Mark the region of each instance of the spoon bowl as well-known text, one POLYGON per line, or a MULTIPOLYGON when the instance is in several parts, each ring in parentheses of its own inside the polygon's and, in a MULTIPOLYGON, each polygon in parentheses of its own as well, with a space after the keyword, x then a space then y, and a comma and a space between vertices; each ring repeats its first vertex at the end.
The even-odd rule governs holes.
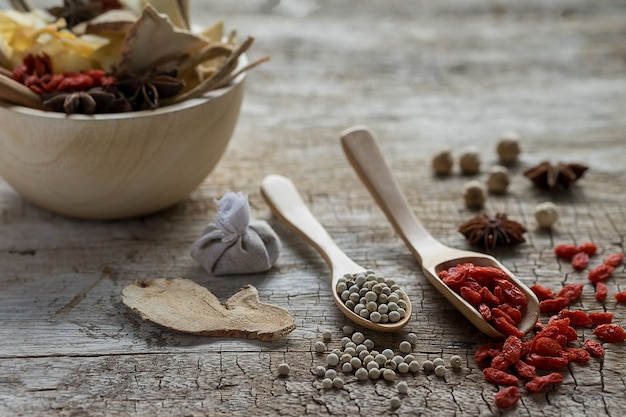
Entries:
POLYGON ((340 249, 310 211, 306 205, 292 181, 280 175, 270 174, 263 179, 261 187, 261 193, 276 217, 295 231, 316 249, 325 260, 331 270, 331 281, 333 300, 345 316, 362 327, 377 331, 392 332, 400 329, 406 325, 411 317, 412 309, 408 296, 404 292, 403 297, 406 303, 405 314, 399 321, 391 323, 376 323, 357 314, 346 306, 337 291, 337 285, 344 275, 363 272, 367 270, 353 261, 340 249))
POLYGON ((439 277, 439 273, 459 264, 470 263, 478 266, 495 267, 505 272, 509 280, 525 294, 527 303, 521 310, 522 320, 515 326, 525 334, 532 330, 537 321, 539 313, 539 303, 535 294, 494 257, 481 253, 456 249, 444 245, 435 239, 424 227, 415 215, 399 186, 393 177, 371 130, 364 126, 356 126, 343 131, 341 138, 342 146, 348 159, 360 178, 421 266, 426 277, 432 285, 481 331, 491 337, 501 339, 507 337, 483 318, 479 311, 442 281, 439 277))

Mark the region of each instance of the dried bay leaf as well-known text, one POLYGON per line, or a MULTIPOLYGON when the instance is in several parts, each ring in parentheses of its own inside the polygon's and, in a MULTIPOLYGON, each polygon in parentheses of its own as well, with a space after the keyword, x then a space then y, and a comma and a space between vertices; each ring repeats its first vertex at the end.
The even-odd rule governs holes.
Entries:
POLYGON ((122 291, 122 301, 144 319, 148 320, 174 331, 209 336, 234 337, 267 341, 284 337, 296 328, 295 320, 288 311, 280 307, 260 302, 257 289, 249 284, 245 286, 232 296, 223 304, 207 289, 190 280, 181 278, 168 279, 161 278, 134 281, 122 291))

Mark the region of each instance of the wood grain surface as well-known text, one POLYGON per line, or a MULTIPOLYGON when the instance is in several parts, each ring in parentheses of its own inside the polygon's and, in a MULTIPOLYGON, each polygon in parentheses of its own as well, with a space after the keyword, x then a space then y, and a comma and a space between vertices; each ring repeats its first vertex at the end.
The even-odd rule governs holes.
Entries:
MULTIPOLYGON (((29 204, 0 179, 0 415, 4 416, 421 415, 621 416, 626 410, 625 344, 604 344, 606 357, 562 370, 565 381, 538 394, 524 394, 515 409, 502 412, 493 405, 497 387, 486 382, 473 356, 477 347, 492 340, 478 333, 432 286, 350 167, 339 145, 339 133, 354 124, 367 124, 377 133, 381 147, 418 217, 435 237, 448 246, 470 249, 456 228, 474 213, 463 206, 462 187, 469 179, 458 171, 443 179, 432 176, 429 159, 438 148, 451 147, 456 155, 473 146, 482 154, 482 172, 471 179, 485 180, 487 168, 497 163, 495 147, 501 132, 514 129, 522 136, 522 159, 511 171, 511 185, 506 196, 489 196, 485 208, 490 214, 501 210, 527 226, 526 243, 512 249, 499 249, 492 253, 528 285, 538 283, 557 289, 568 283, 586 283, 586 274, 555 258, 551 251, 556 243, 596 242, 600 253, 590 261, 595 266, 609 253, 622 251, 626 230, 624 153, 626 148, 626 5, 621 0, 524 1, 470 0, 408 1, 249 0, 192 2, 192 19, 201 25, 222 18, 242 36, 256 36, 251 58, 269 54, 273 60, 250 72, 240 121, 226 153, 211 176, 181 204, 154 215, 126 221, 79 221, 55 215, 29 204), (330 274, 325 262, 302 239, 273 219, 258 190, 262 178, 272 172, 292 178, 312 211, 342 249, 358 263, 396 278, 413 300, 413 316, 406 329, 390 334, 364 333, 382 347, 397 347, 410 330, 420 336, 413 353, 420 361, 459 354, 463 366, 441 378, 422 372, 402 378, 410 387, 397 411, 390 408, 390 398, 397 395, 396 383, 360 382, 346 374, 344 389, 322 389, 321 380, 310 371, 325 360, 312 349, 326 328, 334 332, 329 347, 338 347, 345 319, 331 301, 330 274), (280 341, 268 342, 175 334, 142 320, 121 303, 121 290, 136 279, 179 276, 195 280, 224 301, 247 283, 257 287, 261 301, 288 309, 295 317, 297 329, 280 341), (215 200, 230 190, 248 193, 254 217, 268 220, 282 239, 283 249, 276 264, 268 273, 211 278, 189 255, 190 246, 216 214, 215 200), (543 160, 587 163, 589 170, 571 191, 550 193, 534 189, 520 171, 543 160), (533 215, 535 205, 551 200, 560 207, 560 220, 550 233, 537 228, 533 215), (292 367, 288 378, 278 377, 277 366, 284 361, 292 367)), ((596 301, 589 283, 575 309, 615 312, 615 322, 626 326, 626 307, 609 297, 604 305, 596 301)), ((626 272, 621 265, 607 283, 610 293, 626 290, 626 272)), ((594 338, 591 329, 578 330, 583 338, 594 338)))

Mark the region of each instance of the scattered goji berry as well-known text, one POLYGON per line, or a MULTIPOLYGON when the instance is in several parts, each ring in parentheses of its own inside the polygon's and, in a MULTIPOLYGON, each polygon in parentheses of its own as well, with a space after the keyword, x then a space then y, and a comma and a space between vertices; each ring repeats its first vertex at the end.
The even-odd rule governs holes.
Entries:
POLYGON ((530 287, 531 291, 535 294, 540 301, 546 300, 547 299, 551 299, 556 297, 556 293, 551 289, 540 285, 534 285, 530 287))
POLYGON ((482 302, 482 298, 480 294, 480 293, 472 289, 467 286, 462 286, 460 289, 460 293, 463 299, 464 299, 470 304, 475 307, 478 307, 482 302))
POLYGON ((586 339, 583 345, 584 347, 592 357, 600 358, 604 356, 604 350, 601 344, 593 340, 589 339, 586 339))
POLYGON ((615 294, 614 296, 618 303, 619 302, 626 302, 626 291, 622 291, 615 294))
POLYGON ((603 302, 606 298, 608 293, 608 289, 605 283, 601 282, 596 282, 595 285, 595 299, 600 302, 603 302))
POLYGON ((556 370, 565 366, 568 364, 567 358, 541 355, 536 353, 531 353, 525 357, 525 362, 537 368, 537 369, 546 370, 556 370))
POLYGON ((479 347, 475 353, 475 358, 476 362, 481 363, 487 362, 496 356, 499 355, 503 344, 501 343, 488 343, 479 347))
POLYGON ((508 408, 513 406, 521 399, 521 394, 517 386, 509 386, 499 391, 495 396, 495 405, 500 408, 508 408))
POLYGON ((585 350, 580 348, 576 348, 568 347, 561 352, 562 356, 567 358, 569 362, 577 362, 582 363, 590 361, 590 353, 585 350))
POLYGON ((555 339, 547 337, 535 337, 532 341, 530 346, 531 352, 541 355, 548 356, 559 356, 563 348, 555 339))
POLYGON ((559 312, 559 317, 566 317, 570 319, 570 325, 576 327, 587 327, 592 326, 593 322, 587 313, 581 310, 570 310, 564 309, 559 312))
POLYGON ((598 282, 603 281, 609 278, 614 270, 613 266, 605 264, 602 264, 593 269, 588 273, 588 277, 589 281, 594 282, 598 282))
POLYGON ((514 325, 508 322, 505 318, 501 317, 493 317, 493 323, 496 329, 505 335, 513 335, 521 338, 525 334, 522 332, 514 325))
POLYGON ((517 372, 519 376, 526 379, 530 379, 536 376, 536 368, 533 366, 528 364, 522 360, 519 360, 515 365, 516 372, 517 372))
POLYGON ((570 303, 570 299, 565 297, 559 297, 557 298, 540 301, 540 312, 545 313, 557 312, 567 307, 570 303))
POLYGON ((604 259, 603 263, 610 266, 615 267, 619 266, 622 262, 624 258, 624 253, 616 253, 608 256, 604 259))
POLYGON ((516 385, 519 383, 519 379, 513 375, 497 369, 490 367, 484 369, 483 373, 487 381, 499 385, 516 385))
POLYGON ((618 343, 626 340, 626 332, 621 326, 614 324, 601 324, 594 329, 594 334, 601 340, 605 342, 612 343, 618 343))
POLYGON ((584 286, 583 284, 570 284, 565 286, 557 293, 557 297, 564 297, 569 298, 570 302, 574 302, 579 300, 582 294, 584 286))
POLYGON ((534 378, 530 381, 526 383, 525 388, 530 392, 536 393, 540 391, 547 386, 553 384, 559 383, 563 381, 562 375, 556 372, 555 372, 542 376, 538 376, 534 378))
POLYGON ((571 263, 574 268, 578 270, 582 270, 586 268, 588 264, 590 259, 589 255, 585 252, 579 252, 572 258, 571 263))
POLYGON ((596 254, 597 250, 597 245, 591 242, 586 242, 579 245, 578 249, 583 252, 587 254, 589 256, 593 256, 596 254))
POLYGON ((570 259, 580 251, 578 247, 574 245, 564 244, 558 244, 554 249, 555 256, 566 259, 570 259))
POLYGON ((613 317, 613 313, 607 312, 592 312, 588 314, 590 315, 589 316, 592 321, 593 326, 597 326, 601 324, 611 324, 612 322, 613 317))
POLYGON ((566 341, 569 342, 577 340, 578 336, 577 332, 573 327, 569 326, 568 326, 566 330, 562 335, 563 335, 566 337, 566 341))

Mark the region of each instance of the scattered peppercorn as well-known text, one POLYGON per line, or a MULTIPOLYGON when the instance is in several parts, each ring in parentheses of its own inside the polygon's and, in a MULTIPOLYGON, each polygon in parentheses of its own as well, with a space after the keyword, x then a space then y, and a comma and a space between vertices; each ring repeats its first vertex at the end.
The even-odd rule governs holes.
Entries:
POLYGON ((285 376, 289 375, 290 371, 290 366, 286 363, 282 363, 278 365, 277 370, 279 375, 281 376, 285 376))

